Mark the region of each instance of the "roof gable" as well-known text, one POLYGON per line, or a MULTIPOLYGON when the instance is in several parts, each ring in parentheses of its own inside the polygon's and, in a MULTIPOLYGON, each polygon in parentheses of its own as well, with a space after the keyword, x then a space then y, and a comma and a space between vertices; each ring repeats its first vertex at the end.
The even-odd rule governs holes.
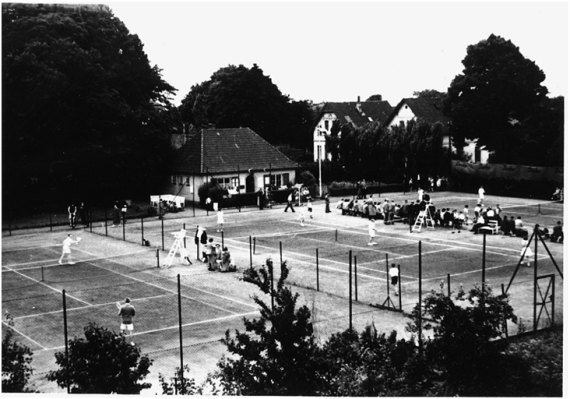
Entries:
POLYGON ((261 170, 270 167, 275 170, 282 169, 293 169, 299 166, 249 128, 230 128, 226 129, 204 129, 191 140, 179 149, 173 162, 173 170, 180 173, 194 173, 198 174, 234 172, 238 170, 261 170))
POLYGON ((404 104, 408 106, 416 118, 421 118, 430 123, 442 122, 446 126, 451 119, 443 114, 440 100, 436 100, 421 98, 405 98, 400 101, 386 120, 384 126, 390 126, 395 118, 399 113, 404 104))

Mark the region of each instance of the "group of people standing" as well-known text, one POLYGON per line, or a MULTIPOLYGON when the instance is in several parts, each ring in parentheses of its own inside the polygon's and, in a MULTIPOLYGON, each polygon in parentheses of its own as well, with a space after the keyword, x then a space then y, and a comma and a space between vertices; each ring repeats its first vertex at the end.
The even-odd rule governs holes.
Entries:
POLYGON ((198 253, 200 254, 202 262, 207 264, 207 268, 209 271, 232 272, 237 270, 236 266, 227 246, 221 247, 221 243, 215 243, 212 237, 208 238, 206 228, 201 226, 197 226, 195 237, 195 243, 198 247, 198 253))
POLYGON ((84 202, 80 202, 80 206, 76 206, 74 202, 69 205, 67 210, 68 212, 69 223, 71 228, 76 228, 78 221, 79 216, 79 222, 85 226, 88 226, 87 209, 84 202))

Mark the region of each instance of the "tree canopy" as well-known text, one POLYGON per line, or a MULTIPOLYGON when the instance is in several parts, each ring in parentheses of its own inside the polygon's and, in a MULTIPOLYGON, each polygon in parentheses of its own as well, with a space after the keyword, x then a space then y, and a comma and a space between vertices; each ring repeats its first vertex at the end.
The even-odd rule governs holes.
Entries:
MULTIPOLYGON (((548 134, 534 120, 542 114, 541 103, 545 100, 548 90, 542 84, 545 79, 545 74, 534 62, 524 57, 518 48, 510 40, 491 34, 489 38, 467 48, 467 54, 463 60, 464 69, 462 74, 456 76, 450 84, 445 101, 445 112, 452 117, 452 132, 455 145, 461 146, 465 139, 478 139, 478 145, 495 152, 494 162, 521 163, 522 152, 528 144, 537 141, 542 134, 548 134)), ((527 164, 537 163, 533 159, 525 160, 527 164)))
POLYGON ((309 129, 313 120, 313 116, 309 103, 305 101, 292 102, 288 96, 282 94, 277 86, 255 63, 251 69, 241 65, 237 66, 231 65, 221 68, 211 75, 210 80, 194 85, 182 101, 180 111, 184 121, 192 124, 198 129, 213 125, 218 128, 249 127, 266 140, 273 144, 294 144, 298 146, 310 146, 311 140, 309 129))
POLYGON ((131 189, 144 181, 152 181, 168 152, 169 119, 164 116, 171 106, 167 96, 176 90, 163 80, 158 66, 151 67, 138 36, 132 34, 107 6, 92 5, 22 4, 2 3, 2 12, 3 150, 3 176, 4 192, 17 192, 20 199, 25 189, 32 193, 41 190, 45 197, 59 193, 68 197, 75 194, 92 196, 111 188, 116 192, 131 189), (39 184, 34 187, 25 187, 31 184, 39 184))

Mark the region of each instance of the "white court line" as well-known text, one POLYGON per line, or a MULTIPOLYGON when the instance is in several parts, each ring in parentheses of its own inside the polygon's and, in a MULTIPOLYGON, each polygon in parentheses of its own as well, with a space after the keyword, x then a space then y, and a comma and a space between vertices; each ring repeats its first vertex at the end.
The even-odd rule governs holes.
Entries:
MULTIPOLYGON (((62 313, 64 310, 57 310, 53 311, 22 316, 12 318, 15 320, 18 320, 27 318, 40 316, 52 314, 62 313)), ((70 311, 79 310, 96 307, 100 307, 112 305, 116 305, 116 300, 115 302, 111 302, 100 304, 85 306, 70 308, 69 312, 70 311)), ((173 294, 162 294, 164 295, 159 295, 151 297, 145 297, 136 300, 145 300, 154 299, 162 297, 170 296, 173 294)), ((135 300, 131 301, 135 303, 135 300)))
MULTIPOLYGON (((258 314, 260 311, 249 312, 240 314, 236 314, 228 316, 225 316, 218 318, 183 324, 182 327, 188 327, 203 324, 211 323, 238 317, 244 317, 248 315, 258 314)), ((178 329, 181 327, 178 325, 174 326, 157 329, 140 332, 134 333, 133 332, 132 336, 137 336, 144 335, 157 332, 161 332, 174 329, 178 329)), ((56 350, 65 348, 65 346, 60 346, 58 347, 48 348, 45 350, 56 350)))
POLYGON ((27 251, 34 250, 40 248, 46 248, 57 247, 61 247, 61 244, 50 244, 46 245, 41 245, 28 247, 20 248, 8 249, 4 251, 1 252, 5 253, 3 252, 7 253, 21 251, 27 251))
MULTIPOLYGON (((35 282, 36 283, 55 291, 59 293, 63 292, 55 288, 40 281, 38 281, 24 274, 20 273, 16 270, 12 270, 8 268, 10 272, 11 271, 35 282)), ((66 296, 90 306, 93 306, 87 302, 75 297, 71 295, 66 292, 66 296)))
POLYGON ((42 345, 41 345, 37 342, 26 335, 22 333, 17 329, 13 326, 11 326, 4 321, 2 321, 3 324, 12 329, 30 341, 41 347, 44 350, 48 349, 46 348, 42 345))
MULTIPOLYGON (((205 290, 185 284, 181 284, 182 286, 196 290, 207 294, 221 298, 246 306, 250 307, 255 308, 255 306, 235 300, 235 299, 216 294, 205 290)), ((98 267, 116 274, 137 281, 156 287, 169 292, 177 293, 177 292, 154 284, 150 284, 149 282, 124 274, 118 273, 111 270, 105 269, 96 265, 92 266, 98 267)), ((183 295, 183 297, 200 302, 208 306, 216 308, 227 312, 234 313, 234 312, 216 306, 202 301, 198 299, 183 295)), ((95 256, 95 255, 89 252, 81 250, 83 252, 95 256)), ((120 265, 128 267, 134 269, 132 267, 119 263, 120 265)))
MULTIPOLYGON (((83 262, 91 262, 99 260, 103 260, 121 257, 127 257, 131 255, 135 255, 150 252, 146 250, 139 251, 123 255, 115 255, 107 257, 92 258, 88 259, 84 259, 74 258, 75 264, 83 262)), ((53 260, 43 260, 45 261, 40 261, 20 263, 12 264, 8 266, 11 267, 24 265, 31 264, 35 264, 45 262, 53 262, 53 260)), ((36 266, 34 267, 22 268, 18 268, 18 271, 38 269, 45 266, 36 266)), ((62 265, 57 262, 53 264, 47 265, 47 267, 57 267, 62 265)), ((74 250, 79 251, 86 252, 78 249, 74 250)))

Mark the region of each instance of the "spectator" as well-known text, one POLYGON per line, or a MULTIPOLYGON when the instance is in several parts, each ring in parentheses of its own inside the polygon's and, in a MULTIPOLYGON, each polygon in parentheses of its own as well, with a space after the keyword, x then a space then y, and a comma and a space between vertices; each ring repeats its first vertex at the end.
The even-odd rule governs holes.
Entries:
POLYGON ((220 267, 220 272, 235 272, 237 268, 236 267, 229 251, 227 247, 224 247, 223 250, 222 257, 222 261, 220 267))
POLYGON ((399 267, 397 267, 393 262, 390 269, 389 270, 389 274, 394 291, 394 293, 397 297, 399 294, 398 286, 399 272, 399 267))
POLYGON ((135 310, 134 306, 130 302, 130 298, 126 297, 125 300, 125 304, 121 306, 119 302, 117 302, 117 306, 120 306, 118 314, 121 318, 121 323, 120 328, 121 332, 132 338, 134 328, 133 319, 135 315, 135 310))
POLYGON ((209 238, 207 243, 206 245, 205 254, 207 259, 208 265, 208 270, 211 271, 215 271, 216 250, 213 242, 213 238, 209 238))
POLYGON ((507 216, 504 216, 502 222, 501 220, 500 229, 504 235, 509 235, 511 232, 509 225, 509 221, 507 216))
POLYGON ((120 225, 121 224, 120 219, 120 205, 118 200, 116 201, 115 202, 113 208, 113 223, 112 227, 116 227, 120 225))
POLYGON ((330 200, 328 192, 326 195, 325 193, 325 213, 330 213, 330 200))
POLYGON ((523 237, 522 239, 522 243, 521 256, 526 262, 526 266, 530 268, 530 260, 534 254, 531 249, 527 237, 523 237))
POLYGON ((293 191, 292 194, 291 192, 287 198, 287 205, 284 211, 285 213, 290 208, 293 214, 295 211, 293 205, 293 191))
POLYGON ((469 230, 475 234, 478 234, 480 228, 486 225, 484 217, 481 214, 476 221, 475 225, 474 223, 471 230, 469 230))
POLYGON ((553 242, 558 242, 563 243, 564 236, 563 235, 563 226, 561 222, 562 221, 558 221, 556 225, 554 226, 552 234, 550 238, 552 243, 553 242))
POLYGON ((76 206, 72 203, 68 208, 69 219, 70 227, 75 228, 76 222, 76 214, 77 210, 76 206))
POLYGON ((85 202, 81 202, 79 208, 79 215, 81 222, 84 226, 88 226, 87 209, 84 203, 85 202))
POLYGON ((484 200, 485 191, 483 187, 484 186, 480 186, 479 190, 478 191, 479 200, 477 201, 482 204, 484 200))
POLYGON ((521 217, 519 215, 515 221, 515 227, 514 232, 517 237, 527 237, 528 235, 528 233, 526 229, 525 230, 521 217))

